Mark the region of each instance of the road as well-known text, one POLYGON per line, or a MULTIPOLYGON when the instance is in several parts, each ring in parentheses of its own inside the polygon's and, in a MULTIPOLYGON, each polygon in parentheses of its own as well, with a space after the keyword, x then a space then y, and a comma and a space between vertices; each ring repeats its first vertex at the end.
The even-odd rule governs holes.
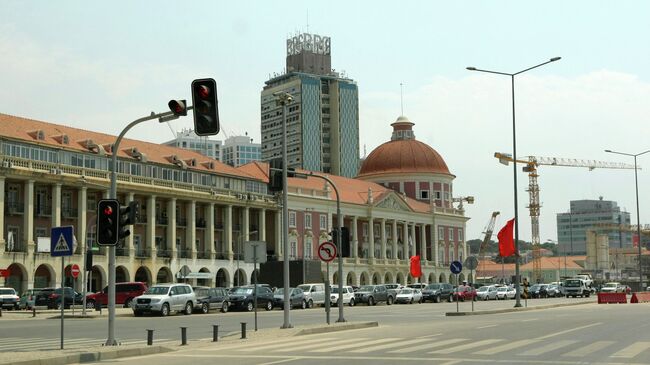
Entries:
POLYGON ((408 307, 399 321, 386 321, 388 315, 378 318, 382 324, 376 328, 285 338, 267 338, 260 341, 244 341, 226 342, 192 347, 168 354, 118 360, 114 362, 127 364, 139 362, 179 365, 190 362, 194 365, 213 364, 217 361, 235 362, 240 365, 301 364, 394 364, 399 361, 414 364, 477 364, 492 363, 517 364, 650 364, 650 322, 643 320, 650 308, 650 304, 604 305, 589 304, 579 306, 565 307, 525 312, 459 317, 433 318, 423 321, 426 311, 424 306, 408 307))
MULTIPOLYGON (((247 322, 248 331, 254 331, 253 313, 239 312, 182 315, 173 315, 166 317, 149 316, 145 317, 133 317, 129 309, 119 309, 116 321, 116 339, 122 343, 144 343, 146 339, 146 329, 155 329, 154 338, 156 343, 167 341, 180 341, 180 326, 187 327, 189 341, 212 337, 212 325, 217 323, 221 335, 240 332, 241 322, 247 322)), ((397 305, 387 306, 382 304, 372 307, 361 305, 353 307, 345 307, 345 317, 347 321, 377 321, 383 326, 419 325, 433 320, 437 323, 450 323, 456 321, 445 316, 445 312, 456 311, 456 303, 444 302, 407 305, 397 305)), ((2 321, 3 331, 0 331, 0 351, 26 351, 59 348, 60 326, 60 319, 46 319, 42 316, 38 318, 15 319, 2 321)), ((107 329, 107 318, 105 310, 102 317, 91 319, 65 319, 65 347, 69 349, 101 344, 106 341, 107 329)), ((291 323, 295 326, 325 324, 325 313, 323 307, 305 310, 291 310, 291 323)), ((258 311, 258 325, 260 329, 281 327, 283 323, 283 312, 277 309, 270 312, 262 310, 258 311)), ((512 308, 514 301, 501 301, 475 302, 475 310, 481 310, 503 308, 512 308)), ((534 305, 580 301, 581 299, 556 298, 550 299, 531 300, 529 305, 534 305)), ((458 303, 461 311, 471 311, 471 302, 458 303)), ((333 307, 331 311, 331 321, 335 322, 338 317, 338 308, 333 307)), ((10 319, 10 313, 2 319, 10 319)), ((55 316, 56 312, 49 315, 55 316)))

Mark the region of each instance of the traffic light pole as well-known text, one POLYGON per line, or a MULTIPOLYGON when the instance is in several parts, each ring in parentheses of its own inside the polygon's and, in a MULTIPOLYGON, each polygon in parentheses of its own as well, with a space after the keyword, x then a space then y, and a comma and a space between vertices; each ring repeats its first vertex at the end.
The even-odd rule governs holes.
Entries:
MULTIPOLYGON (((132 122, 124 128, 116 140, 111 150, 111 163, 110 170, 111 172, 110 199, 117 199, 117 173, 116 169, 117 163, 117 155, 119 148, 121 142, 127 132, 136 125, 143 122, 155 119, 159 119, 160 122, 178 118, 173 112, 168 112, 156 114, 153 112, 149 116, 140 118, 132 122)), ((118 344, 115 338, 115 284, 116 246, 113 245, 108 248, 109 252, 108 281, 108 337, 105 346, 116 346, 118 344)), ((187 107, 187 111, 193 109, 193 107, 187 107)))

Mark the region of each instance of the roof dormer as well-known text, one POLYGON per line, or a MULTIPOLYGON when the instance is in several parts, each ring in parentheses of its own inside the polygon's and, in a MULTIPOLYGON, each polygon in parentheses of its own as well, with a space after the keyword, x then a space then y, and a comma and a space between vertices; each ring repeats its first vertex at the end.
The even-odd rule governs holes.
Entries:
POLYGON ((181 159, 179 159, 177 155, 171 155, 166 157, 166 159, 172 163, 182 168, 182 169, 186 169, 187 167, 187 163, 181 159))
POLYGON ((196 158, 189 158, 191 159, 186 159, 185 161, 188 166, 195 167, 197 166, 197 162, 196 158))
POLYGON ((38 140, 44 140, 45 138, 45 134, 43 130, 33 130, 27 132, 33 139, 38 140))
POLYGON ((107 153, 106 152, 102 146, 97 144, 91 139, 87 139, 78 142, 79 144, 90 151, 100 155, 104 155, 107 153))
POLYGON ((131 147, 123 150, 125 153, 134 158, 142 162, 147 162, 148 160, 147 155, 139 150, 137 147, 131 147))
POLYGON ((61 135, 56 135, 51 137, 58 142, 60 144, 68 145, 69 143, 69 139, 68 135, 64 134, 59 134, 61 135))
POLYGON ((214 170, 215 166, 215 165, 214 161, 205 161, 200 163, 205 167, 210 170, 214 170))

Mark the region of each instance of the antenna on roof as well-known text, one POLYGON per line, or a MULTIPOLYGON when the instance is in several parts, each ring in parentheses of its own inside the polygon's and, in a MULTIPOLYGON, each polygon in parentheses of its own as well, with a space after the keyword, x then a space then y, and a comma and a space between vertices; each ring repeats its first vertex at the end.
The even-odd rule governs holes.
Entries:
POLYGON ((307 9, 307 20, 306 29, 306 33, 309 33, 309 9, 307 9))
POLYGON ((400 83, 400 98, 401 110, 401 114, 399 115, 403 116, 404 115, 403 100, 403 83, 400 83))

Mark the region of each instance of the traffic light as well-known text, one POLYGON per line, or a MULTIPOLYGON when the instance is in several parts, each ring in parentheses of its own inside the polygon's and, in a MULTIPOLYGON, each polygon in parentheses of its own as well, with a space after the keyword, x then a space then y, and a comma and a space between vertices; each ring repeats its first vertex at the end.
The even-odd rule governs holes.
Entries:
POLYGON ((169 109, 177 116, 186 116, 187 114, 187 105, 186 100, 170 100, 168 103, 169 109))
POLYGON ((350 238, 349 229, 345 226, 340 228, 341 229, 342 245, 339 245, 338 238, 338 232, 339 228, 334 228, 330 233, 331 237, 332 237, 332 241, 337 248, 342 252, 344 256, 351 256, 349 250, 350 252, 350 238))
POLYGON ((119 235, 118 233, 119 239, 123 239, 129 236, 131 232, 127 228, 127 226, 135 224, 139 218, 139 203, 136 201, 131 201, 128 206, 124 207, 120 207, 120 212, 119 235))
POLYGON ((216 81, 211 78, 193 80, 191 85, 194 119, 194 131, 198 136, 215 135, 219 132, 219 120, 218 111, 217 90, 216 81))
POLYGON ((118 241, 119 219, 120 206, 118 201, 114 199, 108 199, 98 201, 97 218, 97 243, 100 245, 105 245, 112 246, 116 245, 118 241))
POLYGON ((269 176, 268 191, 272 193, 279 192, 283 190, 282 172, 277 170, 282 170, 282 158, 276 158, 269 161, 269 176))

